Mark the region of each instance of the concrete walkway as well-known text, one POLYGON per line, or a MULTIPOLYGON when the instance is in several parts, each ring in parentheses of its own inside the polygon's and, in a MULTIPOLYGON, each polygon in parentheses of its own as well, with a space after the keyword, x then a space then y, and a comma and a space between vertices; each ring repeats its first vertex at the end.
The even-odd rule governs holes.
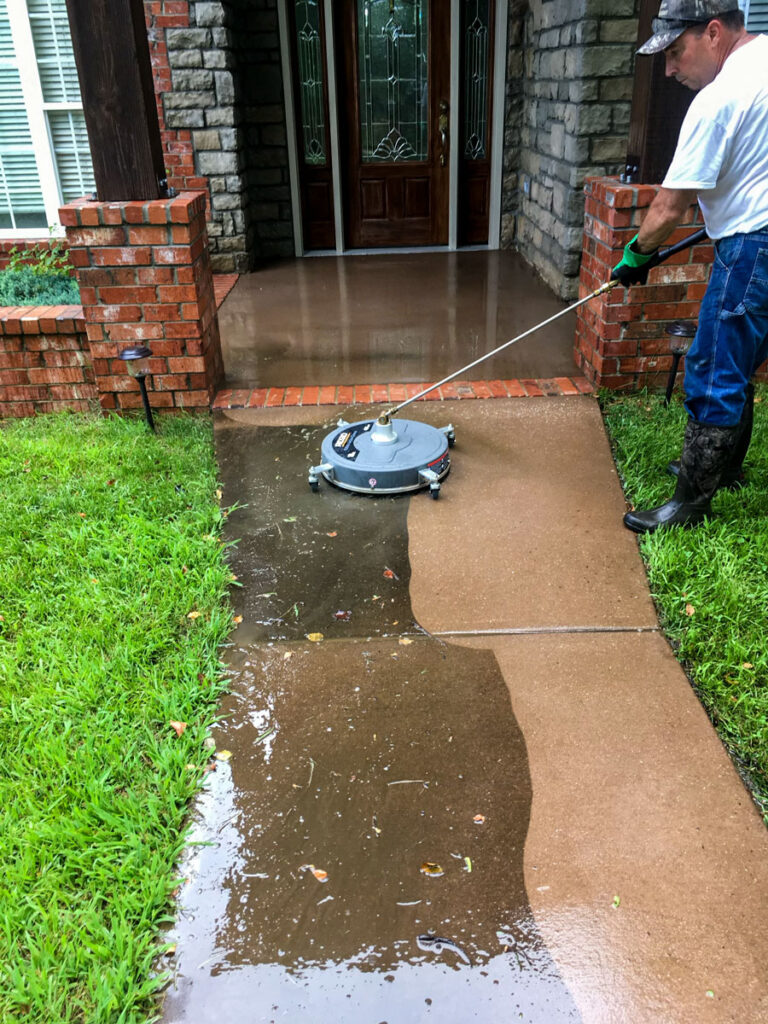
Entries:
POLYGON ((768 1021, 768 833, 659 628, 634 537, 621 524, 624 502, 595 399, 580 397, 418 403, 408 415, 437 426, 453 422, 458 439, 439 502, 425 496, 365 499, 326 487, 311 494, 305 475, 341 408, 265 408, 218 413, 216 437, 226 504, 241 503, 228 522, 240 622, 228 658, 234 684, 214 739, 233 756, 218 763, 200 807, 197 837, 212 841, 188 861, 176 934, 177 979, 166 994, 165 1021, 195 1024, 224 1020, 314 1022, 584 1022, 588 1024, 685 1024, 768 1021))

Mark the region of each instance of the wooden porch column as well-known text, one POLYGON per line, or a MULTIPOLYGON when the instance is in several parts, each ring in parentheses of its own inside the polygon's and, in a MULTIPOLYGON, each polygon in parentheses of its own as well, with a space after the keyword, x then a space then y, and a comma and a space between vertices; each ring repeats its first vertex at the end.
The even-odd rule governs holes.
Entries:
MULTIPOLYGON (((632 183, 659 184, 665 175, 673 155, 681 125, 694 94, 691 90, 665 75, 665 60, 662 53, 651 56, 637 55, 636 60, 626 171, 632 183)), ((647 41, 652 33, 651 20, 658 15, 661 0, 640 0, 638 47, 647 41)))
POLYGON ((153 84, 143 0, 66 0, 71 33, 93 165, 98 201, 154 200, 164 196, 166 175, 153 84))

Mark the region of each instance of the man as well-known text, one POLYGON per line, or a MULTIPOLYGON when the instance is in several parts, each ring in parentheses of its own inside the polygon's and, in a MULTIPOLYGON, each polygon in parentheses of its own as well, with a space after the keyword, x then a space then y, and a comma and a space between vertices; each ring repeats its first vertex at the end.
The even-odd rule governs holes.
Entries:
POLYGON ((680 462, 669 465, 678 482, 672 499, 656 509, 628 512, 623 521, 628 528, 642 534, 666 525, 696 524, 710 513, 710 500, 719 486, 739 486, 742 462, 751 436, 752 395, 751 376, 768 355, 768 36, 747 34, 736 0, 663 0, 651 39, 638 51, 642 54, 665 53, 667 75, 698 91, 685 118, 671 165, 638 233, 611 274, 625 286, 647 282, 648 268, 643 266, 680 222, 689 205, 698 197, 708 235, 715 240, 715 258, 707 290, 701 305, 697 333, 686 358, 685 403, 689 416, 680 462))

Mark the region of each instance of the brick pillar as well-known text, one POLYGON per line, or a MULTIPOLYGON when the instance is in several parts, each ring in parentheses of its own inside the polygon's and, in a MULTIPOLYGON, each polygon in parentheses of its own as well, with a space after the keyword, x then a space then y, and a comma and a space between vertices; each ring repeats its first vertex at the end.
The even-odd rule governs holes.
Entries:
POLYGON ((205 221, 205 194, 187 191, 172 199, 100 203, 78 200, 59 210, 76 270, 101 407, 106 410, 123 410, 142 406, 137 383, 128 375, 126 363, 117 358, 123 349, 142 343, 152 348, 151 375, 147 380, 152 408, 182 408, 209 407, 224 376, 205 221))
MULTIPOLYGON (((587 378, 593 385, 613 388, 661 387, 665 384, 672 361, 669 336, 665 332, 666 324, 679 319, 697 320, 700 302, 705 292, 713 256, 711 242, 687 249, 651 271, 647 285, 625 289, 620 286, 582 306, 577 313, 575 360, 587 378)), ((585 184, 586 210, 579 296, 584 297, 609 279, 612 268, 621 258, 624 246, 633 237, 657 191, 657 186, 623 185, 615 178, 590 178, 585 184)), ((692 205, 667 243, 673 244, 704 226, 698 206, 692 205)))

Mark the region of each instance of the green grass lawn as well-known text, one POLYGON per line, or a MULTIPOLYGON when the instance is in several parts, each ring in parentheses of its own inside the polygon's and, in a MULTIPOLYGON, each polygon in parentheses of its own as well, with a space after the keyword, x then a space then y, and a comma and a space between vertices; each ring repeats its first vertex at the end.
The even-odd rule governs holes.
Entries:
MULTIPOLYGON (((768 821, 768 548, 768 388, 758 388, 753 439, 745 464, 749 485, 737 493, 719 492, 712 503, 717 516, 699 527, 662 530, 639 540, 661 621, 700 698, 724 742, 747 779, 768 821)), ((678 457, 687 414, 678 398, 665 410, 661 397, 644 394, 623 397, 608 393, 600 398, 628 500, 637 507, 651 507, 664 501, 674 490, 674 480, 664 472, 668 461, 678 457)))
POLYGON ((152 965, 162 945, 159 927, 172 916, 173 871, 184 842, 185 815, 208 758, 203 742, 223 686, 218 650, 232 626, 227 594, 230 577, 219 536, 221 523, 210 420, 164 417, 154 437, 141 420, 63 415, 3 423, 0 429, 0 755, 0 1021, 43 1022, 134 1022, 150 1020, 158 979, 152 965), (189 723, 179 737, 169 721, 189 723))

